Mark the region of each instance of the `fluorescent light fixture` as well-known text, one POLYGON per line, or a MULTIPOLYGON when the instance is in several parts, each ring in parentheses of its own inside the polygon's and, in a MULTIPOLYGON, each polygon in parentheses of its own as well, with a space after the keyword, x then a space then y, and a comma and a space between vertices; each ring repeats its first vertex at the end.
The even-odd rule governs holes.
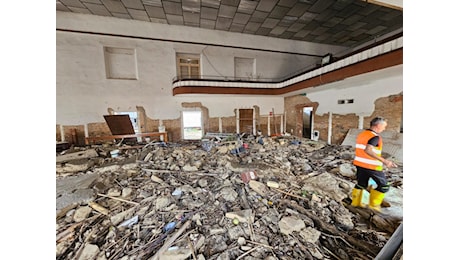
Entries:
POLYGON ((331 62, 332 60, 332 54, 328 54, 324 56, 321 61, 321 65, 325 65, 331 62))

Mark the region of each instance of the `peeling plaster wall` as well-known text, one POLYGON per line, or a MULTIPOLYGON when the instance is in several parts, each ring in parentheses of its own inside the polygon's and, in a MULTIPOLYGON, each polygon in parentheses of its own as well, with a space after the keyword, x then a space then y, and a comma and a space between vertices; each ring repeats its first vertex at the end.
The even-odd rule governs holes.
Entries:
POLYGON ((145 110, 143 130, 156 130, 158 120, 179 120, 183 102, 199 102, 208 109, 210 118, 223 117, 234 117, 234 109, 260 107, 260 114, 267 114, 273 109, 281 114, 284 108, 284 97, 260 97, 235 95, 209 96, 202 95, 172 96, 172 80, 176 75, 176 53, 196 53, 201 55, 201 74, 207 76, 234 76, 234 57, 255 58, 257 76, 267 78, 278 78, 289 74, 315 62, 316 58, 308 56, 259 51, 182 43, 161 40, 171 40, 197 42, 207 42, 212 44, 231 45, 250 48, 262 48, 290 52, 321 52, 325 45, 278 39, 267 41, 264 37, 227 32, 219 32, 197 28, 184 28, 175 26, 107 17, 92 16, 58 11, 56 15, 56 113, 56 125, 70 126, 85 126, 91 136, 107 133, 103 116, 107 114, 109 109, 115 112, 137 111, 138 106, 145 110), (115 79, 108 79, 106 75, 106 67, 103 47, 125 48, 134 50, 137 70, 137 80, 115 79), (88 31, 96 33, 119 34, 159 39, 154 40, 63 31, 62 30, 88 31))
POLYGON ((330 113, 345 115, 351 113, 363 116, 369 116, 374 112, 375 108, 374 102, 379 98, 397 94, 403 92, 403 82, 402 65, 400 65, 350 78, 330 84, 315 88, 306 89, 304 92, 309 99, 313 102, 318 102, 319 105, 315 114, 322 115, 330 113), (349 104, 337 104, 340 99, 353 99, 355 103, 349 104))
MULTIPOLYGON (((77 131, 78 144, 83 141, 86 129, 90 136, 111 134, 103 118, 109 111, 141 111, 140 118, 142 131, 157 131, 160 119, 168 132, 170 140, 177 141, 181 136, 181 123, 180 118, 184 103, 199 102, 203 108, 207 108, 207 123, 205 131, 214 132, 219 129, 219 118, 221 118, 222 132, 233 132, 236 128, 235 108, 259 108, 259 124, 264 134, 268 125, 267 115, 274 109, 277 115, 287 113, 286 132, 299 126, 295 115, 291 114, 292 106, 307 103, 314 107, 315 118, 314 127, 321 127, 321 140, 327 140, 328 112, 333 113, 336 122, 342 122, 336 117, 354 118, 358 116, 370 117, 375 111, 375 101, 379 98, 402 94, 402 65, 302 91, 307 96, 295 103, 283 96, 195 95, 172 96, 172 80, 176 75, 176 52, 200 54, 202 76, 234 76, 234 57, 256 58, 256 75, 265 78, 278 78, 312 64, 315 60, 313 57, 277 53, 191 44, 165 41, 69 32, 59 30, 80 30, 98 33, 119 34, 168 40, 198 42, 205 41, 211 44, 233 45, 250 48, 263 48, 281 51, 306 53, 322 51, 323 45, 278 39, 268 41, 263 37, 226 32, 218 32, 197 28, 183 28, 175 26, 105 17, 91 16, 58 11, 56 18, 56 129, 56 140, 71 139, 73 131, 77 131), (125 80, 107 79, 104 56, 104 47, 113 47, 135 49, 137 66, 137 80, 125 80), (355 99, 353 104, 337 105, 337 99, 355 99)), ((334 140, 341 140, 338 135, 334 140)), ((274 133, 273 125, 269 126, 274 133)))
POLYGON ((369 73, 330 84, 324 85, 319 88, 313 88, 304 90, 307 95, 298 95, 285 98, 285 108, 287 120, 287 132, 291 132, 298 137, 302 137, 302 107, 313 107, 313 130, 319 131, 319 139, 334 144, 341 144, 350 128, 359 128, 360 118, 362 118, 363 128, 367 128, 371 119, 376 116, 383 116, 388 119, 388 125, 386 131, 399 132, 401 128, 403 111, 403 84, 402 65, 401 65, 374 72, 369 73), (338 104, 338 99, 353 99, 355 103, 347 104, 338 104))

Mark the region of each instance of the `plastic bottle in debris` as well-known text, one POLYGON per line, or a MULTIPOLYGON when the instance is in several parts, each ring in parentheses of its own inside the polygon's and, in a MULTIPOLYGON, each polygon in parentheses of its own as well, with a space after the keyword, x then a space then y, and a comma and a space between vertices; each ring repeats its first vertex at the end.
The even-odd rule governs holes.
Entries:
POLYGON ((139 216, 137 215, 125 221, 118 226, 119 227, 129 227, 129 228, 138 222, 139 218, 139 216))

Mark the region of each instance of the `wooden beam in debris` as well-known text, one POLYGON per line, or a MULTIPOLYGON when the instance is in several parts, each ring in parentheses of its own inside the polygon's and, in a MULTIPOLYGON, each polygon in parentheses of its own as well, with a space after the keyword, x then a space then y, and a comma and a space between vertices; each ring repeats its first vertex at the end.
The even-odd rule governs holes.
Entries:
POLYGON ((371 210, 367 208, 362 208, 354 207, 348 204, 344 204, 344 206, 353 213, 361 215, 363 218, 367 219, 379 229, 387 231, 391 233, 395 232, 396 229, 402 219, 390 216, 387 216, 383 214, 376 214, 371 210))
POLYGON ((373 255, 377 255, 380 250, 380 248, 374 245, 362 240, 357 239, 345 233, 340 231, 334 226, 321 220, 317 215, 312 212, 307 210, 303 207, 299 205, 294 201, 290 200, 282 200, 281 204, 282 203, 288 206, 293 208, 299 212, 305 215, 313 220, 317 229, 323 232, 326 232, 332 235, 338 236, 342 238, 351 244, 355 247, 369 254, 373 255))

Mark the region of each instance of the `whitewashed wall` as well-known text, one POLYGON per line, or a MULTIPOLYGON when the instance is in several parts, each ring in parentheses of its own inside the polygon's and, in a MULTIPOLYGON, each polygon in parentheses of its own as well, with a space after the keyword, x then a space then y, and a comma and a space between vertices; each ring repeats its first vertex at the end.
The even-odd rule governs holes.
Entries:
POLYGON ((273 109, 281 114, 284 110, 284 97, 266 96, 262 97, 246 96, 212 96, 208 95, 190 96, 172 96, 172 80, 176 75, 176 52, 201 53, 202 75, 227 76, 234 76, 234 57, 256 58, 256 74, 264 78, 279 78, 310 64, 314 63, 316 59, 308 56, 259 51, 182 43, 176 42, 123 37, 71 32, 62 30, 86 31, 95 33, 118 34, 168 40, 195 42, 205 42, 214 44, 236 46, 244 48, 259 48, 285 52, 322 53, 324 45, 277 39, 267 41, 265 37, 226 32, 218 32, 197 28, 187 28, 107 17, 92 16, 58 11, 56 15, 56 95, 56 124, 73 125, 103 121, 103 116, 109 108, 119 111, 135 111, 137 106, 144 107, 148 117, 158 119, 179 119, 182 102, 200 102, 209 109, 210 116, 234 116, 234 108, 251 108, 255 105, 260 106, 260 114, 267 114, 273 109), (125 80, 107 79, 105 74, 104 51, 104 47, 132 48, 136 50, 138 80, 125 80))
POLYGON ((311 101, 320 103, 315 114, 322 115, 330 112, 334 114, 346 114, 353 113, 362 116, 370 116, 375 110, 374 102, 379 98, 388 96, 398 94, 403 92, 403 65, 399 65, 381 70, 353 77, 347 79, 322 86, 318 88, 310 88, 303 91, 311 101), (344 99, 353 99, 354 102, 350 104, 338 104, 338 100, 344 99))
POLYGON ((201 102, 203 106, 208 107, 210 117, 219 117, 234 116, 234 108, 251 108, 255 105, 260 106, 260 114, 268 114, 274 109, 277 114, 284 113, 284 97, 305 92, 310 100, 319 103, 317 114, 333 113, 338 114, 354 113, 358 115, 368 116, 374 111, 374 101, 379 98, 403 92, 402 65, 358 76, 341 81, 280 96, 198 95, 172 96, 172 80, 176 75, 175 52, 201 53, 202 74, 210 76, 234 76, 234 57, 256 58, 256 74, 263 78, 278 78, 298 70, 307 64, 312 64, 316 59, 306 56, 240 49, 244 48, 258 48, 286 52, 321 53, 324 45, 278 39, 268 40, 259 36, 225 32, 219 32, 196 28, 187 28, 107 17, 92 16, 58 11, 56 23, 57 28, 56 37, 56 123, 66 125, 84 124, 103 121, 103 116, 109 108, 119 111, 136 111, 136 106, 144 107, 148 117, 156 119, 179 119, 183 102, 201 102), (103 46, 136 49, 138 80, 115 80, 106 78, 103 46), (219 45, 236 46, 242 48, 230 48, 144 39, 69 32, 61 30, 85 31, 97 33, 118 34, 177 41, 202 42, 219 45), (337 99, 354 99, 354 104, 337 104, 337 99))

